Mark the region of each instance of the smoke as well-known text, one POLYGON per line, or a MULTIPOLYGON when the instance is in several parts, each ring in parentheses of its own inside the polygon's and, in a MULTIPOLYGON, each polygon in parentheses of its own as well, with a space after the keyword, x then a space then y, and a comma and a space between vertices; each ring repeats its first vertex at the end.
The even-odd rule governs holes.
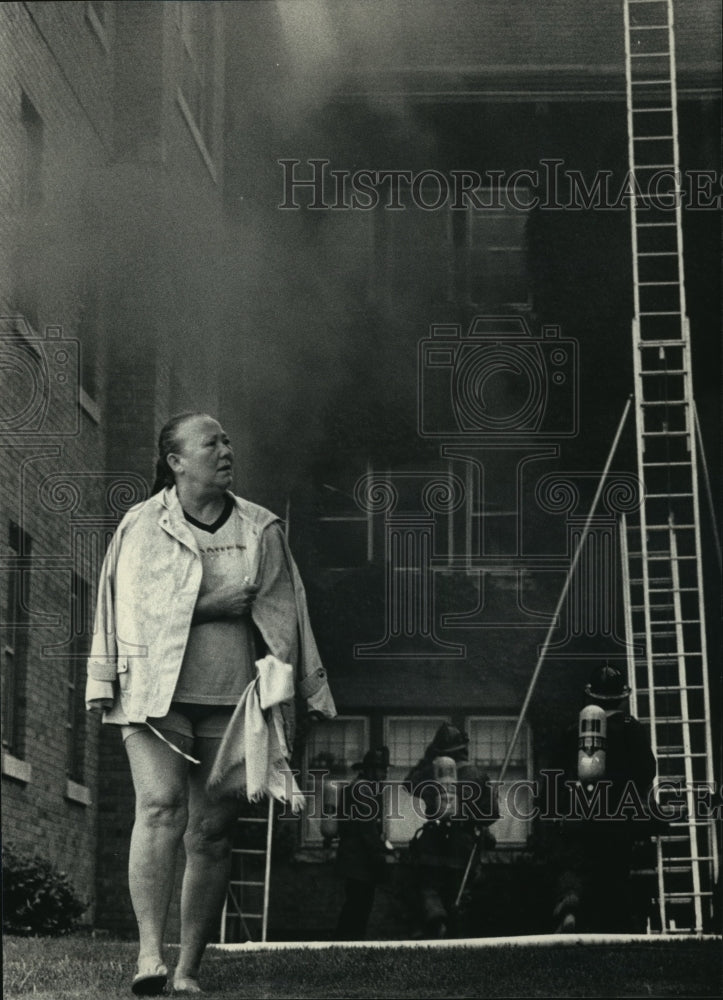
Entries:
MULTIPOLYGON (((296 177, 310 177, 309 159, 327 159, 330 169, 376 169, 431 163, 437 138, 404 99, 381 103, 369 98, 346 103, 340 95, 351 87, 350 75, 372 68, 376 59, 390 56, 399 40, 379 21, 379 5, 312 3, 242 4, 228 6, 226 199, 235 248, 229 262, 235 304, 230 315, 225 397, 234 435, 248 442, 248 487, 253 493, 254 479, 273 493, 308 482, 313 468, 357 461, 359 475, 385 435, 394 436, 399 391, 406 392, 410 425, 414 423, 414 376, 416 361, 413 339, 401 349, 386 306, 379 301, 378 224, 373 212, 291 210, 278 208, 284 200, 283 158, 297 160, 296 177)), ((414 303, 404 303, 413 315, 414 303)))

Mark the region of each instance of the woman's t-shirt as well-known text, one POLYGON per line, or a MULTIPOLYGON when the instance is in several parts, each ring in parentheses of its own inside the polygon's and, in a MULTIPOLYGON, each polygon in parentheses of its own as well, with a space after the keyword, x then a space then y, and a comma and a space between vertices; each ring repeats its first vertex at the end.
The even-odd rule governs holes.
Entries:
MULTIPOLYGON (((254 679, 256 654, 253 627, 250 613, 240 617, 215 620, 192 624, 173 700, 201 704, 236 705, 247 684, 254 679)), ((186 514, 186 519, 197 543, 202 560, 203 572, 199 598, 231 583, 241 587, 252 571, 242 539, 241 518, 230 515, 235 508, 230 500, 223 513, 213 525, 204 526, 186 514)))

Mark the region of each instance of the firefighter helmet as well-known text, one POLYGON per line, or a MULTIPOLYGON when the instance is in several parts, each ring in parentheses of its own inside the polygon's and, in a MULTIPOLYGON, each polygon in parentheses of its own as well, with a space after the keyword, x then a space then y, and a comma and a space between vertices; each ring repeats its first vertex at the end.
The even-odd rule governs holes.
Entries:
POLYGON ((429 750, 432 757, 441 756, 448 756, 455 752, 466 750, 469 742, 469 737, 459 729, 449 723, 443 723, 437 731, 429 750))
POLYGON ((629 696, 630 689, 626 682, 623 674, 618 668, 606 663, 594 669, 585 688, 586 695, 599 701, 619 701, 629 696))
POLYGON ((385 771, 388 769, 390 762, 390 755, 388 747, 383 746, 368 750, 365 754, 363 760, 352 765, 354 769, 363 771, 368 774, 372 772, 385 771))

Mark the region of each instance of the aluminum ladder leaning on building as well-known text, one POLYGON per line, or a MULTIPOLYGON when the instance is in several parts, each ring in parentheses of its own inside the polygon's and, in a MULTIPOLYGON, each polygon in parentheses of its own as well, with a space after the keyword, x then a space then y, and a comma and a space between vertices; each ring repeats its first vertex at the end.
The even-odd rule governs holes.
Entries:
POLYGON ((243 845, 245 835, 256 826, 265 825, 265 847, 233 847, 231 855, 231 872, 222 914, 220 932, 220 943, 239 940, 239 932, 245 936, 241 940, 254 940, 247 923, 248 920, 261 921, 260 941, 267 941, 272 845, 274 818, 273 799, 269 796, 267 816, 240 816, 236 824, 243 845), (253 866, 254 861, 263 863, 263 878, 247 878, 248 868, 253 866))
MULTIPOLYGON (((658 762, 658 786, 677 785, 684 791, 670 794, 684 803, 679 816, 657 840, 658 919, 653 931, 701 933, 710 928, 718 863, 715 822, 705 803, 705 788, 715 794, 701 548, 698 447, 692 382, 690 336, 686 312, 681 217, 675 49, 672 0, 624 0, 630 204, 634 298, 633 341, 638 475, 645 492, 638 514, 621 529, 623 564, 626 568, 626 615, 632 712, 649 726, 653 750, 658 762)), ((661 807, 673 804, 661 789, 658 796, 661 807)))

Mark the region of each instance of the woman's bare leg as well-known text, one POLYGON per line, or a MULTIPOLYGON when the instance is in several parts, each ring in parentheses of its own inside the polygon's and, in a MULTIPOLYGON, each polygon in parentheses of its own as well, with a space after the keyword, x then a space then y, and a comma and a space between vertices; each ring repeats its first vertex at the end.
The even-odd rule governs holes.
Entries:
POLYGON ((174 988, 194 992, 199 991, 197 980, 200 964, 206 945, 217 934, 230 872, 230 863, 233 832, 239 809, 238 799, 212 799, 206 794, 205 785, 221 739, 197 738, 194 747, 202 765, 192 769, 189 775, 190 786, 188 826, 184 840, 186 859, 181 902, 181 947, 178 964, 174 976, 174 988))
MULTIPOLYGON (((136 797, 136 812, 130 847, 129 866, 129 883, 131 898, 139 929, 139 969, 162 963, 163 940, 173 887, 177 855, 188 820, 188 763, 154 734, 149 731, 131 734, 125 741, 136 797)), ((173 734, 174 741, 180 744, 184 738, 173 734)))

